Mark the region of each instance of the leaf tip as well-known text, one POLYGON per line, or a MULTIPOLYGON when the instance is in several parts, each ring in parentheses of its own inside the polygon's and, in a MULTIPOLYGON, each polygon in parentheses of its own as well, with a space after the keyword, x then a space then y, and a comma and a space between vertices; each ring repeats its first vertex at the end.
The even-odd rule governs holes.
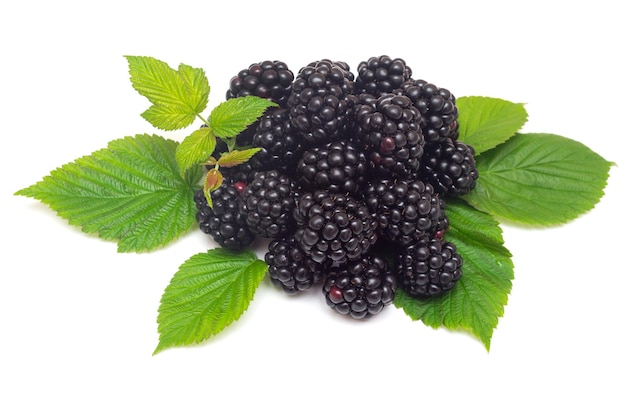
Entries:
POLYGON ((21 189, 13 193, 14 196, 26 196, 25 192, 26 188, 22 188, 24 189, 21 189))
POLYGON ((155 349, 152 354, 152 356, 155 356, 167 348, 169 348, 161 343, 163 342, 159 342, 159 343, 155 349))

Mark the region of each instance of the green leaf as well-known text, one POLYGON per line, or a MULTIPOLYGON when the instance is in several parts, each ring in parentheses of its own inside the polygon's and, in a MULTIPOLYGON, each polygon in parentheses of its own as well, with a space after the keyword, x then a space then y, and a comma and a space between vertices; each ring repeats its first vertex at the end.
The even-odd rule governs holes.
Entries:
POLYGON ((238 150, 234 150, 227 153, 223 153, 218 160, 217 164, 222 167, 232 167, 246 162, 256 153, 262 149, 260 148, 248 148, 250 149, 238 150))
POLYGON ((211 130, 207 127, 203 127, 191 133, 191 134, 184 139, 177 149, 176 154, 176 159, 182 174, 183 173, 194 165, 206 162, 210 157, 214 150, 216 145, 216 139, 211 130))
POLYGON ((504 142, 513 136, 527 121, 528 115, 523 105, 496 98, 475 96, 457 98, 459 133, 459 140, 473 147, 477 155, 504 142))
POLYGON ((552 134, 517 134, 507 142, 477 157, 476 161, 479 177, 475 189, 464 197, 472 206, 501 218, 520 223, 532 225, 555 225, 567 222, 594 207, 604 193, 611 164, 586 146, 574 140, 552 134))
POLYGON ((163 294, 159 308, 158 320, 160 337, 155 354, 167 348, 199 343, 220 332, 234 321, 238 320, 248 307, 267 270, 267 265, 251 251, 233 252, 218 248, 193 256, 181 265, 163 294))
POLYGON ((164 62, 151 57, 133 56, 126 56, 129 64, 129 69, 132 86, 142 95, 146 97, 153 105, 141 115, 156 128, 167 130, 173 130, 185 128, 191 124, 207 106, 210 89, 209 83, 203 70, 180 64, 178 71, 171 68, 164 62))
POLYGON ((192 197, 202 174, 201 169, 189 170, 185 176, 181 176, 175 160, 176 142, 158 136, 138 135, 112 141, 105 148, 67 164, 53 171, 41 181, 16 193, 22 196, 32 197, 48 205, 71 224, 80 226, 85 233, 96 233, 103 239, 118 241, 118 251, 123 252, 149 251, 165 245, 187 232, 195 222, 195 208, 192 197))
POLYGON ((254 96, 244 96, 246 97, 233 98, 221 103, 212 110, 209 120, 209 126, 212 128, 215 135, 220 138, 232 138, 245 130, 245 128, 254 122, 261 116, 268 107, 277 106, 274 102, 254 96))
POLYGON ((416 299, 399 290, 394 302, 397 307, 401 308, 414 320, 420 320, 427 325, 434 328, 443 327, 453 330, 467 330, 480 339, 489 351, 493 330, 497 327, 498 319, 504 315, 504 307, 507 303, 514 276, 510 252, 505 248, 501 230, 497 222, 491 215, 481 212, 459 200, 450 200, 446 206, 446 213, 450 222, 450 227, 446 234, 446 239, 455 244, 459 253, 463 257, 462 277, 450 291, 432 299, 416 299))

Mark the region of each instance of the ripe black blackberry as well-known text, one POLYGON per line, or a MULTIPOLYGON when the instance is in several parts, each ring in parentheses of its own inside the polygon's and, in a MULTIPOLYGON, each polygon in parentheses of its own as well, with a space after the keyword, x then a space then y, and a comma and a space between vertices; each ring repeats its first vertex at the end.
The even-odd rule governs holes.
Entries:
POLYGON ((291 174, 295 169, 296 164, 301 155, 303 146, 300 135, 292 125, 289 115, 289 110, 278 108, 263 115, 259 120, 258 126, 252 140, 252 146, 262 148, 255 156, 255 160, 259 162, 263 167, 270 169, 278 169, 291 174))
POLYGON ((394 93, 385 93, 376 98, 372 95, 364 94, 357 96, 354 112, 354 118, 350 125, 352 135, 364 144, 373 175, 377 177, 390 178, 412 178, 417 176, 421 158, 423 154, 424 138, 420 127, 421 117, 419 111, 407 96, 394 93))
POLYGON ((317 283, 322 281, 325 276, 325 266, 315 262, 307 256, 297 243, 292 235, 285 237, 273 240, 268 244, 268 250, 265 255, 265 260, 268 266, 268 272, 272 283, 280 287, 288 294, 295 294, 307 290, 317 283))
POLYGON ((268 99, 273 101, 282 107, 286 107, 287 101, 291 92, 291 86, 294 79, 294 74, 284 62, 266 60, 261 62, 251 64, 247 68, 243 69, 235 76, 231 78, 229 88, 226 93, 226 99, 249 96, 250 95, 268 99))
POLYGON ((241 185, 225 180, 223 184, 217 189, 211 193, 212 203, 212 209, 208 204, 203 190, 196 191, 194 198, 197 210, 196 217, 199 227, 203 232, 210 235, 221 247, 232 250, 238 251, 247 247, 255 240, 255 236, 248 228, 244 218, 241 215, 238 208, 239 204, 241 185))
POLYGON ((299 195, 299 189, 295 182, 287 175, 277 170, 258 171, 243 191, 239 204, 239 211, 245 220, 248 227, 255 235, 268 238, 277 238, 294 232, 295 227, 292 214, 295 204, 295 200, 299 195))
POLYGON ((377 57, 372 57, 367 60, 360 63, 357 68, 357 76, 355 80, 354 86, 356 94, 365 93, 371 94, 377 96, 383 93, 389 93, 396 89, 400 88, 402 84, 410 79, 412 74, 411 68, 407 66, 405 61, 399 58, 393 59, 386 55, 382 55, 377 57))
POLYGON ((463 195, 471 191, 475 186, 479 175, 474 157, 474 149, 470 146, 460 141, 456 141, 449 138, 442 142, 428 144, 425 149, 425 153, 422 160, 421 175, 424 180, 430 182, 438 193, 444 196, 458 196, 463 195))
POLYGON ((455 96, 448 90, 422 80, 416 80, 410 79, 404 83, 396 92, 400 92, 410 98, 421 114, 422 118, 421 122, 423 134, 426 142, 439 142, 449 138, 457 139, 458 135, 458 110, 455 96))
POLYGON ((343 140, 310 148, 303 153, 296 166, 296 175, 303 189, 308 191, 325 190, 334 193, 356 193, 364 182, 367 170, 367 159, 362 149, 354 142, 343 140))
MULTIPOLYGON (((243 69, 235 76, 231 78, 229 88, 226 93, 226 100, 240 97, 251 96, 259 97, 271 100, 284 108, 291 93, 291 85, 294 79, 294 74, 284 62, 266 60, 261 62, 251 64, 247 68, 243 69)), ((239 147, 245 147, 251 145, 254 134, 259 124, 258 120, 248 126, 244 131, 237 135, 236 142, 239 147)))
POLYGON ((396 259, 396 269, 398 277, 398 286, 413 297, 428 297, 438 295, 451 289, 458 281, 462 274, 462 267, 463 261, 454 244, 437 238, 425 238, 412 245, 401 247, 396 259))
POLYGON ((389 179, 372 180, 364 192, 364 200, 370 211, 375 217, 378 223, 378 232, 380 237, 391 243, 403 246, 409 245, 426 236, 443 236, 449 225, 449 221, 445 213, 445 201, 439 198, 430 184, 417 180, 389 179))
POLYGON ((349 66, 342 62, 336 62, 326 59, 308 64, 300 70, 292 85, 292 92, 287 103, 293 125, 298 129, 309 144, 328 142, 341 136, 351 115, 353 103, 352 97, 354 76, 349 70, 349 66))
POLYGON ((338 313, 351 316, 356 319, 363 319, 378 314, 386 306, 392 303, 397 287, 396 275, 388 266, 383 258, 369 254, 357 260, 348 262, 345 266, 332 268, 328 272, 323 288, 327 304, 338 313))
POLYGON ((314 192, 304 193, 296 202, 296 209, 292 212, 297 225, 295 233, 295 238, 305 253, 318 263, 324 263, 330 261, 337 265, 345 264, 349 260, 354 260, 362 257, 376 241, 376 222, 369 212, 365 204, 347 194, 336 194, 319 190, 314 192))

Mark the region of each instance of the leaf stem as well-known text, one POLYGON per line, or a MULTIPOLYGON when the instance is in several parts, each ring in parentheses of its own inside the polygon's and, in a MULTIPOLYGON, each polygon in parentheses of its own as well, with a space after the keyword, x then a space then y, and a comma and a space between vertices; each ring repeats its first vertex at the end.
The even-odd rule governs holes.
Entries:
POLYGON ((229 153, 233 151, 235 147, 236 143, 236 138, 234 137, 232 138, 228 138, 224 139, 224 142, 227 144, 229 153))
POLYGON ((198 114, 197 117, 208 127, 210 127, 211 126, 208 120, 208 119, 203 118, 202 116, 198 114))

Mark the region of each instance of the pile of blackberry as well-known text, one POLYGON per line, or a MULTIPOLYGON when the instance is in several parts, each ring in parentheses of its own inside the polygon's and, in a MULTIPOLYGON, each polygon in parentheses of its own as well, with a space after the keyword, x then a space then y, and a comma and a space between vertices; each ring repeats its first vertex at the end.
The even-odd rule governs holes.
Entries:
POLYGON ((455 96, 448 90, 414 77, 413 71, 403 59, 381 55, 359 62, 355 76, 346 62, 326 59, 311 62, 295 73, 282 61, 265 61, 253 63, 232 78, 226 99, 251 95, 267 98, 276 103, 236 141, 238 146, 262 148, 248 162, 222 171, 224 183, 212 193, 212 208, 201 191, 195 195, 198 225, 220 246, 235 251, 258 245, 266 246, 265 258, 271 282, 290 295, 319 288, 328 305, 336 312, 358 319, 372 317, 392 302, 398 288, 415 298, 431 298, 449 291, 461 277, 463 261, 455 246, 444 237, 450 224, 445 212, 446 198, 460 196, 474 189, 478 176, 472 147, 458 140, 458 112, 455 96))

